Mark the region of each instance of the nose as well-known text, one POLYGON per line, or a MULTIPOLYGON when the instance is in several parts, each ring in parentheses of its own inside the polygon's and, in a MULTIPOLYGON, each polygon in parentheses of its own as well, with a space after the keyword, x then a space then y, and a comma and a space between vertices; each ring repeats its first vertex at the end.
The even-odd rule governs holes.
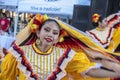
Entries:
POLYGON ((53 37, 53 32, 51 30, 48 34, 49 37, 53 37))

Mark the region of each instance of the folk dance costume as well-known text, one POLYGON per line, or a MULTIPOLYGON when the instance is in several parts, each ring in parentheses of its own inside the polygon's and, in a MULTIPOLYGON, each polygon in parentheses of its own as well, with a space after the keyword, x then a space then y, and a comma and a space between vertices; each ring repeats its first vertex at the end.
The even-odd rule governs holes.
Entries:
MULTIPOLYGON (((108 22, 107 21, 107 25, 102 29, 104 30, 101 30, 102 28, 97 27, 94 29, 86 31, 86 32, 95 43, 109 51, 118 53, 119 55, 120 53, 120 36, 119 38, 120 32, 120 14, 119 13, 115 13, 115 14, 110 15, 107 17, 106 18, 108 22)), ((99 16, 99 13, 97 17, 94 13, 93 18, 94 18, 93 20, 94 22, 96 17, 96 20, 99 16)), ((120 62, 120 57, 116 57, 117 58, 120 62)), ((120 78, 115 78, 117 79, 112 79, 115 80, 119 80, 120 78)))
POLYGON ((93 42, 97 42, 95 43, 106 49, 112 52, 115 52, 116 49, 118 49, 116 48, 120 46, 120 37, 119 39, 120 31, 120 25, 119 27, 120 23, 119 20, 120 22, 120 15, 119 17, 120 14, 116 13, 114 14, 113 14, 109 16, 106 18, 108 22, 106 28, 105 26, 103 30, 101 30, 101 29, 97 27, 94 29, 86 31, 90 37, 95 41, 93 42))
MULTIPOLYGON (((65 23, 55 19, 60 25, 63 30, 63 33, 60 35, 61 39, 62 40, 48 50, 46 53, 41 52, 37 47, 36 44, 36 37, 34 33, 31 32, 34 31, 35 31, 36 25, 38 23, 46 20, 51 17, 44 16, 38 15, 34 16, 36 17, 34 18, 40 21, 38 22, 36 20, 34 24, 30 22, 29 26, 26 26, 23 30, 19 32, 16 38, 16 42, 17 41, 20 43, 16 45, 14 42, 10 49, 6 50, 7 51, 7 55, 3 58, 1 66, 0 80, 16 80, 17 77, 18 79, 19 80, 27 80, 29 76, 29 79, 32 80, 110 80, 110 78, 95 78, 88 76, 86 76, 86 72, 94 68, 94 69, 101 68, 101 63, 92 62, 88 59, 87 55, 89 55, 91 57, 97 57, 100 55, 96 55, 99 54, 101 55, 101 58, 103 58, 114 61, 114 62, 118 62, 119 61, 110 54, 113 54, 117 56, 120 56, 119 54, 115 54, 106 50, 93 42, 94 41, 91 41, 89 37, 88 37, 84 34, 78 30, 67 24, 65 24, 65 23), (32 29, 31 27, 32 25, 32 29)), ((34 21, 35 20, 31 21, 34 22, 34 21)))

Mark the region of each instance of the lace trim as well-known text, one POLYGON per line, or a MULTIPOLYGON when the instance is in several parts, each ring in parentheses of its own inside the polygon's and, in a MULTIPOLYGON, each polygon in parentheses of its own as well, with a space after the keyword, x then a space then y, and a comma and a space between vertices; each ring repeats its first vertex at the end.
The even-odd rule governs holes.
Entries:
POLYGON ((61 57, 58 62, 58 67, 56 67, 56 68, 49 78, 46 80, 60 80, 67 74, 65 70, 65 69, 67 65, 72 59, 74 57, 75 53, 73 50, 67 49, 63 55, 61 57))
MULTIPOLYGON (((29 78, 35 78, 33 79, 37 80, 37 74, 34 73, 32 68, 30 64, 27 60, 24 55, 24 51, 23 53, 21 49, 20 51, 20 47, 19 49, 17 46, 18 50, 14 50, 16 49, 13 47, 9 49, 9 51, 16 59, 16 60, 19 64, 18 65, 18 69, 22 71, 25 75, 26 76, 29 78)), ((16 46, 15 45, 15 47, 16 47, 16 46)))

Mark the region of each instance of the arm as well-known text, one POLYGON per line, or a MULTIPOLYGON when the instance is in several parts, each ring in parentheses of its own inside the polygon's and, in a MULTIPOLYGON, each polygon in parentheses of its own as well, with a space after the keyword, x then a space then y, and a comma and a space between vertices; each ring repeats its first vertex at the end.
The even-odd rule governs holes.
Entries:
POLYGON ((116 77, 120 77, 120 73, 118 73, 106 70, 102 69, 92 69, 90 70, 85 74, 92 77, 102 78, 109 77, 111 78, 116 77))
POLYGON ((104 60, 106 59, 101 60, 93 61, 89 63, 89 61, 87 64, 87 61, 84 56, 83 60, 80 60, 80 62, 78 65, 78 59, 79 59, 84 55, 80 54, 77 56, 77 58, 76 57, 72 63, 74 66, 69 65, 68 68, 69 66, 70 70, 72 70, 76 68, 76 72, 81 73, 79 74, 85 73, 89 76, 99 78, 109 78, 120 77, 120 68, 119 64, 112 61, 104 60), (86 66, 88 65, 88 66, 93 64, 91 63, 95 63, 93 62, 100 63, 103 65, 100 67, 95 66, 97 67, 93 66, 91 66, 87 68, 86 66), (75 65, 78 67, 72 68, 70 67, 74 67, 75 65), (81 57, 78 58, 79 55, 81 57), (75 59, 77 59, 77 62, 76 61, 75 59), (84 64, 85 62, 85 66, 84 64), (84 72, 83 70, 84 68, 84 72), (84 66, 81 66, 82 65, 84 66), (92 67, 94 68, 91 68, 92 67), (104 68, 101 68, 102 67, 104 68), (105 68, 107 69, 104 69, 105 68))
MULTIPOLYGON (((21 44, 24 42, 24 46, 26 42, 28 42, 29 40, 33 40, 34 41, 36 38, 35 38, 35 35, 33 35, 33 34, 35 34, 37 30, 38 30, 42 23, 43 23, 44 19, 43 16, 40 15, 40 14, 36 14, 36 16, 33 19, 30 20, 30 22, 28 23, 28 25, 25 26, 25 28, 20 31, 16 36, 16 41, 15 42, 16 44, 21 46, 21 44), (29 40, 28 39, 29 38, 29 40), (24 35, 23 34, 24 34, 24 35), (32 35, 31 34, 32 34, 32 35), (22 35, 22 36, 21 36, 22 35), (29 37, 30 37, 30 38, 29 37), (34 38, 34 39, 33 38, 34 38), (25 41, 25 42, 24 41, 25 41)), ((31 43, 30 43, 31 44, 31 43)))
POLYGON ((9 29, 10 25, 8 24, 5 30, 6 31, 9 29))
POLYGON ((17 64, 18 64, 15 57, 12 56, 12 54, 7 54, 6 56, 2 61, 0 68, 1 69, 0 76, 0 80, 12 79, 13 80, 15 79, 17 74, 18 74, 17 64))
POLYGON ((120 65, 117 63, 111 61, 105 60, 101 60, 89 59, 93 62, 102 63, 102 67, 99 69, 94 69, 94 68, 90 70, 86 73, 86 75, 94 77, 101 77, 99 78, 106 77, 120 77, 120 65))
POLYGON ((30 30, 29 25, 28 25, 16 35, 15 43, 18 45, 19 45, 24 41, 26 40, 26 36, 28 38, 31 33, 30 30), (24 34, 24 35, 23 36, 23 34, 24 34), (21 37, 21 35, 22 35, 22 36, 21 37))
POLYGON ((120 64, 115 62, 104 59, 97 59, 97 60, 89 57, 90 61, 100 63, 102 64, 102 68, 103 67, 110 70, 115 72, 120 73, 120 64))
POLYGON ((22 80, 24 80, 28 77, 21 71, 23 70, 20 70, 18 66, 19 66, 21 61, 20 60, 20 56, 19 58, 20 54, 19 56, 16 52, 15 54, 16 50, 15 52, 14 49, 10 49, 7 51, 7 55, 4 57, 0 66, 1 71, 0 74, 0 80, 7 80, 8 79, 15 80, 18 75, 20 77, 17 79, 22 80))
POLYGON ((118 63, 117 63, 110 61, 106 60, 102 60, 101 62, 103 66, 104 67, 108 69, 112 70, 117 73, 120 73, 120 64, 118 63))

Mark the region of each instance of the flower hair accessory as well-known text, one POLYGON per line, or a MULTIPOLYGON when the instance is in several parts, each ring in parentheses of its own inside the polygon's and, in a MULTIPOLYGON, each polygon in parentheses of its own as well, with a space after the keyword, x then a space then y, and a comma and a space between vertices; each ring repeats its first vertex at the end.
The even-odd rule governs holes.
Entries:
POLYGON ((30 20, 30 22, 29 23, 31 32, 35 32, 39 29, 40 29, 41 26, 44 21, 44 17, 42 15, 38 14, 36 14, 34 18, 30 20))
POLYGON ((100 15, 96 13, 92 15, 92 22, 93 22, 97 23, 101 15, 100 15))

